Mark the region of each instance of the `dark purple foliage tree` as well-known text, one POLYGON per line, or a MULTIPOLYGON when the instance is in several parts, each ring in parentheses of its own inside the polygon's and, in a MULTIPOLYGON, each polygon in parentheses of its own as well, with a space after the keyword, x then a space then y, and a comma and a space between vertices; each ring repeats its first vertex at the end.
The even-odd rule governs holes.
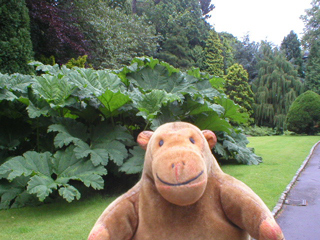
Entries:
POLYGON ((59 64, 65 63, 71 58, 84 55, 88 55, 88 47, 83 34, 76 26, 78 20, 73 15, 72 6, 65 1, 65 2, 46 0, 48 1, 40 0, 26 0, 27 6, 29 8, 29 12, 31 25, 31 36, 34 48, 35 58, 39 59, 43 56, 47 57, 54 56, 59 64))

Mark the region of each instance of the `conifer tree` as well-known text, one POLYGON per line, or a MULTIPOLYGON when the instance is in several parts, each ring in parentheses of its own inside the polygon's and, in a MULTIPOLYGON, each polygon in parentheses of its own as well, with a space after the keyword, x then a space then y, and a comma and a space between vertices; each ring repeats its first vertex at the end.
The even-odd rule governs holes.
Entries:
POLYGON ((287 61, 283 55, 276 49, 272 49, 270 43, 263 43, 260 49, 261 58, 258 63, 259 70, 257 78, 253 83, 253 91, 255 95, 255 102, 254 107, 255 121, 257 125, 261 126, 276 127, 278 130, 285 129, 285 123, 286 115, 291 104, 303 91, 303 85, 299 79, 296 71, 291 63, 287 61))
POLYGON ((237 41, 237 40, 232 34, 225 32, 221 32, 223 33, 219 33, 219 37, 222 45, 222 53, 224 60, 224 75, 228 74, 227 73, 227 69, 232 66, 235 62, 234 54, 235 52, 235 48, 237 41))
POLYGON ((224 77, 226 81, 225 84, 225 91, 229 98, 232 100, 241 107, 242 112, 244 112, 248 114, 251 119, 250 122, 253 122, 253 119, 250 117, 253 117, 253 108, 252 106, 254 102, 254 96, 250 86, 248 82, 248 74, 246 70, 240 65, 239 64, 235 64, 228 68, 227 75, 224 77))
POLYGON ((320 94, 320 40, 318 41, 314 41, 311 47, 310 54, 309 54, 305 80, 306 88, 315 92, 319 94, 320 94))
POLYGON ((249 82, 251 83, 256 77, 258 73, 257 67, 258 59, 258 51, 260 46, 261 45, 255 42, 251 42, 250 39, 249 34, 245 35, 242 41, 236 41, 235 46, 235 50, 234 57, 236 62, 242 65, 249 75, 249 82))
POLYGON ((224 66, 223 49, 222 51, 223 46, 220 40, 218 33, 213 29, 209 32, 209 36, 206 42, 205 55, 205 70, 211 74, 214 75, 219 76, 223 76, 224 74, 224 66))
POLYGON ((5 73, 9 73, 11 74, 17 72, 26 74, 31 72, 33 68, 27 64, 33 58, 32 45, 30 34, 29 18, 28 11, 26 5, 25 0, 9 0, 0 2, 0 68, 0 72, 5 73))
POLYGON ((285 55, 287 60, 293 64, 297 70, 298 71, 298 75, 302 78, 304 78, 303 63, 301 51, 301 44, 296 33, 293 32, 295 31, 291 31, 283 40, 281 44, 281 49, 285 55))
POLYGON ((206 18, 210 17, 210 15, 208 15, 215 7, 212 3, 211 5, 211 0, 199 0, 201 7, 202 13, 205 17, 206 18))

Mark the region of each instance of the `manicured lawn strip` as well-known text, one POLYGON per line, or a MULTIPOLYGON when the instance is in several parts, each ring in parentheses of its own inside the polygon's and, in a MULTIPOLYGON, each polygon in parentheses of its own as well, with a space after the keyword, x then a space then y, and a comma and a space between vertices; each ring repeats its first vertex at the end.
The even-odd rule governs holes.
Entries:
MULTIPOLYGON (((107 205, 113 201, 115 197, 110 198, 97 196, 91 198, 70 203, 70 204, 63 201, 36 207, 28 207, 17 209, 4 210, 0 211, 0 239, 11 240, 54 240, 86 240, 89 232, 95 222, 107 205)), ((251 137, 249 146, 255 148, 257 154, 264 158, 264 163, 257 166, 233 165, 226 165, 222 166, 223 170, 241 180, 250 186, 266 203, 271 210, 274 207, 280 195, 295 174, 298 169, 309 153, 311 148, 320 138, 311 136, 293 137, 295 136, 277 136, 273 137, 251 137)))
POLYGON ((242 165, 226 165, 222 166, 223 171, 231 175, 244 182, 248 185, 262 198, 271 211, 274 208, 281 194, 292 179, 303 162, 309 154, 313 145, 320 140, 320 136, 273 136, 271 137, 252 137, 248 138, 250 142, 249 146, 254 148, 256 154, 263 157, 263 163, 259 165, 248 166, 242 165))
POLYGON ((0 211, 0 225, 1 229, 0 234, 0 239, 7 240, 67 240, 86 240, 89 233, 95 222, 107 205, 111 203, 116 197, 107 198, 96 196, 93 198, 77 201, 71 203, 61 202, 34 207, 28 207, 17 209, 4 210, 0 211))

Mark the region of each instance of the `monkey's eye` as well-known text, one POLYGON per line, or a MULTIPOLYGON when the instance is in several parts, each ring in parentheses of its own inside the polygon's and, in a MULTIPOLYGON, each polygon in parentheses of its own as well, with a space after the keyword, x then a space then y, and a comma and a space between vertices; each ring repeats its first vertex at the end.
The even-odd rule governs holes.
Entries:
POLYGON ((190 137, 189 139, 191 143, 195 144, 195 142, 194 138, 190 137))
POLYGON ((164 143, 164 141, 162 140, 159 141, 159 146, 161 147, 164 143))

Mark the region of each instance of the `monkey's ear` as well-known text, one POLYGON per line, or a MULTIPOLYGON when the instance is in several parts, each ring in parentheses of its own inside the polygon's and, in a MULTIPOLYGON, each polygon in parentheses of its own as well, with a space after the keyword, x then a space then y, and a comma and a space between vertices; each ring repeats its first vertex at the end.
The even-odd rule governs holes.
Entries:
POLYGON ((202 132, 208 143, 210 148, 212 149, 216 144, 217 142, 217 138, 216 136, 212 131, 208 130, 203 130, 202 132))
POLYGON ((137 138, 137 141, 140 147, 145 150, 147 149, 147 146, 150 139, 153 134, 153 132, 151 131, 144 131, 140 133, 137 138))

